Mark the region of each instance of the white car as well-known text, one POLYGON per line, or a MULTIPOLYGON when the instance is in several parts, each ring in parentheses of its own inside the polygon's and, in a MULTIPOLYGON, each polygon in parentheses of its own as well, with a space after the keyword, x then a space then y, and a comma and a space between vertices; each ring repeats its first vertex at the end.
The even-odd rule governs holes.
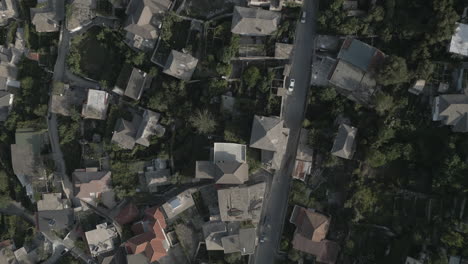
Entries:
POLYGON ((292 92, 294 89, 295 83, 295 79, 291 79, 290 82, 288 89, 289 92, 292 92))
POLYGON ((305 23, 306 21, 306 12, 302 12, 301 21, 300 19, 301 23, 305 23))

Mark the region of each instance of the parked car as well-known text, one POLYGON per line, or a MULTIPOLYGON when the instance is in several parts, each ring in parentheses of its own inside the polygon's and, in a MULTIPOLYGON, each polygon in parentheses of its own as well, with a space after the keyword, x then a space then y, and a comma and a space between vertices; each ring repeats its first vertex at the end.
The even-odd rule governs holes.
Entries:
POLYGON ((290 82, 288 89, 289 92, 292 92, 294 89, 295 83, 295 79, 291 79, 290 82))
POLYGON ((301 21, 300 19, 301 23, 305 23, 306 21, 306 12, 302 12, 301 21))

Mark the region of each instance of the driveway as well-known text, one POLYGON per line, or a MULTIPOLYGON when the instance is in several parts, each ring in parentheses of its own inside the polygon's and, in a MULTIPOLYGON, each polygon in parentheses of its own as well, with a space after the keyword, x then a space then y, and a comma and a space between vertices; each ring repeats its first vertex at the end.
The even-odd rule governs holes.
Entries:
POLYGON ((270 196, 266 202, 264 214, 263 213, 259 227, 259 231, 262 236, 266 238, 264 242, 258 245, 255 254, 250 257, 249 263, 267 264, 271 264, 275 261, 285 219, 288 205, 288 196, 299 138, 300 131, 304 117, 308 93, 310 85, 311 67, 312 63, 316 28, 316 24, 317 0, 305 0, 303 6, 302 10, 308 13, 305 24, 298 23, 296 30, 294 53, 292 58, 290 78, 295 80, 295 86, 294 91, 287 96, 284 101, 282 116, 285 122, 285 126, 290 129, 288 143, 281 167, 275 174, 270 191, 270 196))

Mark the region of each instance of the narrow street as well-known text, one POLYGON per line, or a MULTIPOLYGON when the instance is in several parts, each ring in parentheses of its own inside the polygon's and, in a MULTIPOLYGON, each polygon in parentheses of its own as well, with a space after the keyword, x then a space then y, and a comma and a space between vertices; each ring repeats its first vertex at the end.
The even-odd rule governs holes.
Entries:
POLYGON ((264 205, 265 209, 259 227, 260 236, 264 237, 265 241, 257 246, 255 254, 250 256, 249 263, 266 264, 272 264, 276 259, 282 232, 285 220, 288 203, 289 188, 291 182, 299 138, 306 107, 307 97, 310 85, 311 67, 313 59, 314 42, 316 29, 316 15, 318 2, 314 0, 304 0, 302 11, 307 13, 306 22, 302 23, 298 22, 296 30, 294 53, 291 64, 291 68, 290 79, 295 79, 295 87, 293 92, 285 98, 282 116, 285 122, 285 126, 289 128, 290 132, 287 147, 281 168, 275 173, 272 185, 269 191, 269 197, 264 205))

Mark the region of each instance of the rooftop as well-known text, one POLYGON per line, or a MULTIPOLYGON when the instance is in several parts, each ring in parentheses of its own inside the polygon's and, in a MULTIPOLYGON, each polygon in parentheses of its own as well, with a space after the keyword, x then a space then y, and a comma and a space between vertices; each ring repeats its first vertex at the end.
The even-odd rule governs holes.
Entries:
POLYGON ((248 186, 240 186, 223 189, 218 190, 218 204, 222 221, 240 221, 251 220, 254 222, 259 222, 262 208, 266 184, 263 182, 248 186))
POLYGON ((86 103, 83 106, 82 110, 82 114, 84 118, 92 119, 105 120, 107 115, 107 111, 109 102, 109 95, 107 92, 100 90, 89 89, 86 103))
POLYGON ((464 56, 468 56, 468 24, 456 23, 456 28, 455 32, 452 37, 451 40, 449 48, 449 52, 457 54, 464 56))
POLYGON ((272 35, 277 29, 281 15, 278 13, 255 8, 249 8, 237 6, 234 9, 232 21, 231 32, 235 34, 253 36, 263 36, 272 35))
POLYGON ((468 96, 461 94, 447 94, 438 96, 434 99, 433 112, 433 121, 441 121, 445 125, 452 126, 452 130, 455 132, 468 132, 468 96))
POLYGON ((151 85, 151 77, 145 72, 136 68, 132 67, 129 65, 125 65, 122 69, 116 83, 115 88, 118 93, 123 93, 123 95, 135 100, 139 100, 144 90, 151 85))
POLYGON ((355 140, 357 132, 357 128, 345 124, 341 124, 339 127, 337 136, 336 137, 331 151, 332 155, 347 159, 352 159, 355 149, 355 140))
POLYGON ((348 37, 343 43, 339 53, 338 54, 338 58, 351 64, 365 72, 370 72, 374 71, 376 66, 382 63, 385 55, 379 50, 365 43, 355 39, 348 37))
POLYGON ((73 172, 72 177, 74 183, 75 191, 75 196, 79 199, 91 205, 96 206, 99 201, 108 208, 113 208, 116 204, 115 202, 114 193, 112 189, 111 180, 111 171, 99 171, 91 169, 80 169, 73 172))
POLYGON ((189 54, 184 53, 174 50, 172 50, 167 60, 163 70, 164 73, 185 81, 189 81, 193 74, 198 63, 198 59, 194 57, 189 54))
POLYGON ((118 236, 116 228, 112 226, 108 226, 107 223, 96 225, 96 229, 89 231, 85 232, 86 239, 92 256, 95 257, 101 254, 114 250, 114 241, 118 236))
POLYGON ((195 205, 194 201, 192 197, 191 192, 190 190, 186 190, 175 197, 171 199, 164 204, 163 203, 162 208, 167 217, 168 220, 170 220, 191 207, 195 205))

